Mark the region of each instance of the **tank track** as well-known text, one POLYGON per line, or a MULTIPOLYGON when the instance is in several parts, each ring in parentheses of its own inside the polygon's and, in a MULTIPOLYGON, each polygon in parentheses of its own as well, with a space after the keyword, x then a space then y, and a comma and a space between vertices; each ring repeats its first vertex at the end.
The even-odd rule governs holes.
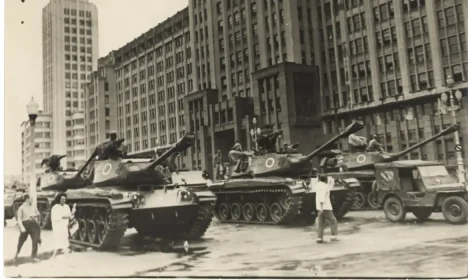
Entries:
POLYGON ((199 205, 197 214, 193 223, 189 229, 186 233, 182 235, 183 238, 189 240, 195 240, 201 238, 205 233, 211 223, 213 215, 213 205, 210 202, 199 205))
MULTIPOLYGON (((302 204, 302 196, 292 194, 289 190, 283 189, 259 189, 257 190, 241 190, 223 191, 219 191, 215 192, 216 196, 218 197, 214 213, 218 220, 223 223, 246 224, 251 224, 274 225, 285 224, 292 221, 298 214, 302 204), (263 194, 274 194, 278 197, 282 194, 286 194, 289 204, 287 208, 280 204, 283 211, 280 219, 275 221, 271 220, 270 206, 277 201, 273 202, 267 204, 269 217, 263 221, 256 219, 256 215, 254 213, 254 219, 249 221, 244 219, 244 214, 241 214, 241 218, 237 220, 232 220, 223 218, 218 211, 219 211, 220 204, 227 200, 219 198, 235 194, 246 195, 251 196, 257 194, 263 194)), ((246 203, 242 202, 233 200, 237 203, 241 204, 242 209, 245 204, 246 203)), ((254 202, 254 204, 263 203, 265 199, 254 202)), ((233 204, 230 202, 229 206, 233 204)), ((250 201, 246 202, 250 204, 250 201)))
POLYGON ((125 211, 112 209, 111 205, 91 203, 84 204, 77 204, 77 210, 75 217, 79 223, 80 228, 73 236, 69 238, 69 243, 103 250, 114 250, 118 248, 121 240, 128 226, 128 215, 125 211), (103 235, 100 241, 98 229, 96 232, 96 236, 92 242, 89 237, 90 233, 88 221, 91 220, 95 222, 98 220, 98 223, 102 221, 102 217, 107 218, 107 231, 101 235, 103 235), (83 239, 80 235, 83 219, 87 222, 86 231, 86 235, 83 239), (99 211, 99 215, 94 215, 99 211))
POLYGON ((349 191, 347 191, 344 199, 340 199, 336 201, 337 200, 333 194, 333 192, 332 191, 331 200, 332 206, 334 210, 333 211, 336 218, 339 219, 343 218, 352 208, 355 202, 355 198, 356 190, 352 189, 349 189, 349 191))

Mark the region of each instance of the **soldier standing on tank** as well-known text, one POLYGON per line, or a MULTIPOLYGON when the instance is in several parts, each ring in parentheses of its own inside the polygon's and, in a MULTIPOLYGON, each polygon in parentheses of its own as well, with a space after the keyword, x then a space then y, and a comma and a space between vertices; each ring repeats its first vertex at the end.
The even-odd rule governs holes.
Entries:
POLYGON ((218 150, 214 158, 214 162, 215 176, 216 180, 222 179, 221 178, 221 166, 223 162, 222 155, 220 150, 218 150))
POLYGON ((316 243, 324 243, 323 238, 324 231, 325 227, 325 222, 327 221, 331 228, 331 241, 338 241, 337 237, 338 231, 337 222, 336 218, 333 213, 333 210, 330 198, 330 190, 334 187, 334 182, 332 179, 329 183, 327 176, 323 174, 319 174, 319 182, 315 183, 316 199, 316 208, 318 212, 316 221, 317 223, 317 236, 316 243))
POLYGON ((40 214, 37 208, 33 206, 33 200, 27 193, 23 196, 25 200, 18 210, 17 215, 17 222, 21 232, 19 238, 17 247, 17 251, 15 256, 15 260, 17 259, 23 245, 26 240, 30 235, 32 242, 32 252, 31 257, 34 262, 38 262, 39 260, 37 257, 38 246, 41 242, 40 233, 40 227, 37 221, 40 214))

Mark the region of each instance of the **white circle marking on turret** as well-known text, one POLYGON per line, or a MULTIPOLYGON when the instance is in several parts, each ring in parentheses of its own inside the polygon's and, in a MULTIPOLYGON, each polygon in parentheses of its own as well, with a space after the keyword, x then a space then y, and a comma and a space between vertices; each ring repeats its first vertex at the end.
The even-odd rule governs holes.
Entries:
POLYGON ((107 163, 104 167, 102 171, 102 174, 106 176, 107 175, 109 174, 112 169, 112 165, 109 163, 107 163))
POLYGON ((275 162, 276 161, 272 158, 268 158, 265 163, 265 166, 268 168, 270 168, 274 166, 275 162))
POLYGON ((49 175, 49 178, 48 182, 50 183, 54 182, 55 176, 51 175, 50 177, 49 175))
POLYGON ((362 154, 358 156, 356 160, 358 163, 362 163, 366 161, 366 159, 365 155, 362 154))

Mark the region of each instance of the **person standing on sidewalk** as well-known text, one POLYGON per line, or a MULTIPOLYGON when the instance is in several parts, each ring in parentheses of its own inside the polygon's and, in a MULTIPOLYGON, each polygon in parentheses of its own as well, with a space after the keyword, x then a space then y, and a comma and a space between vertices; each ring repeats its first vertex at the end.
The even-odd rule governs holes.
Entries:
POLYGON ((54 236, 55 242, 55 249, 52 258, 53 260, 60 249, 65 253, 66 251, 70 252, 69 247, 69 232, 68 228, 70 221, 74 216, 76 209, 76 203, 74 206, 72 211, 70 211, 70 207, 66 204, 66 194, 60 194, 57 198, 59 202, 54 205, 51 210, 51 214, 52 228, 54 236))
POLYGON ((333 187, 334 183, 332 179, 329 183, 327 176, 323 174, 319 174, 319 182, 315 184, 316 196, 316 208, 318 212, 317 217, 317 243, 324 243, 323 238, 325 226, 325 223, 327 220, 331 228, 331 241, 338 241, 337 236, 338 232, 337 223, 336 217, 334 216, 331 202, 330 197, 330 191, 333 187))
POLYGON ((24 196, 25 201, 18 210, 17 215, 17 219, 18 225, 20 229, 20 234, 17 247, 17 251, 15 256, 15 260, 17 259, 22 247, 28 236, 31 236, 32 244, 32 252, 31 257, 34 262, 40 261, 37 257, 38 245, 41 241, 40 240, 40 227, 37 220, 40 214, 37 208, 33 206, 33 200, 27 193, 24 196))

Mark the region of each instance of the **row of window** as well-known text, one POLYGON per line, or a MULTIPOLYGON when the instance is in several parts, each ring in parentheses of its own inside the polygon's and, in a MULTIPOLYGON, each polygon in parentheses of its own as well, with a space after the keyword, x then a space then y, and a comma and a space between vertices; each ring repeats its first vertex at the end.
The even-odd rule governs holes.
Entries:
POLYGON ((64 15, 68 15, 75 16, 84 17, 91 18, 91 11, 78 10, 74 9, 64 8, 64 15))
MULTIPOLYGON (((68 27, 70 26, 65 26, 64 28, 64 32, 67 33, 77 34, 77 30, 79 29, 73 27, 73 28, 68 27)), ((92 31, 91 29, 87 29, 85 30, 84 28, 80 28, 79 30, 79 34, 82 35, 92 35, 92 31)))

